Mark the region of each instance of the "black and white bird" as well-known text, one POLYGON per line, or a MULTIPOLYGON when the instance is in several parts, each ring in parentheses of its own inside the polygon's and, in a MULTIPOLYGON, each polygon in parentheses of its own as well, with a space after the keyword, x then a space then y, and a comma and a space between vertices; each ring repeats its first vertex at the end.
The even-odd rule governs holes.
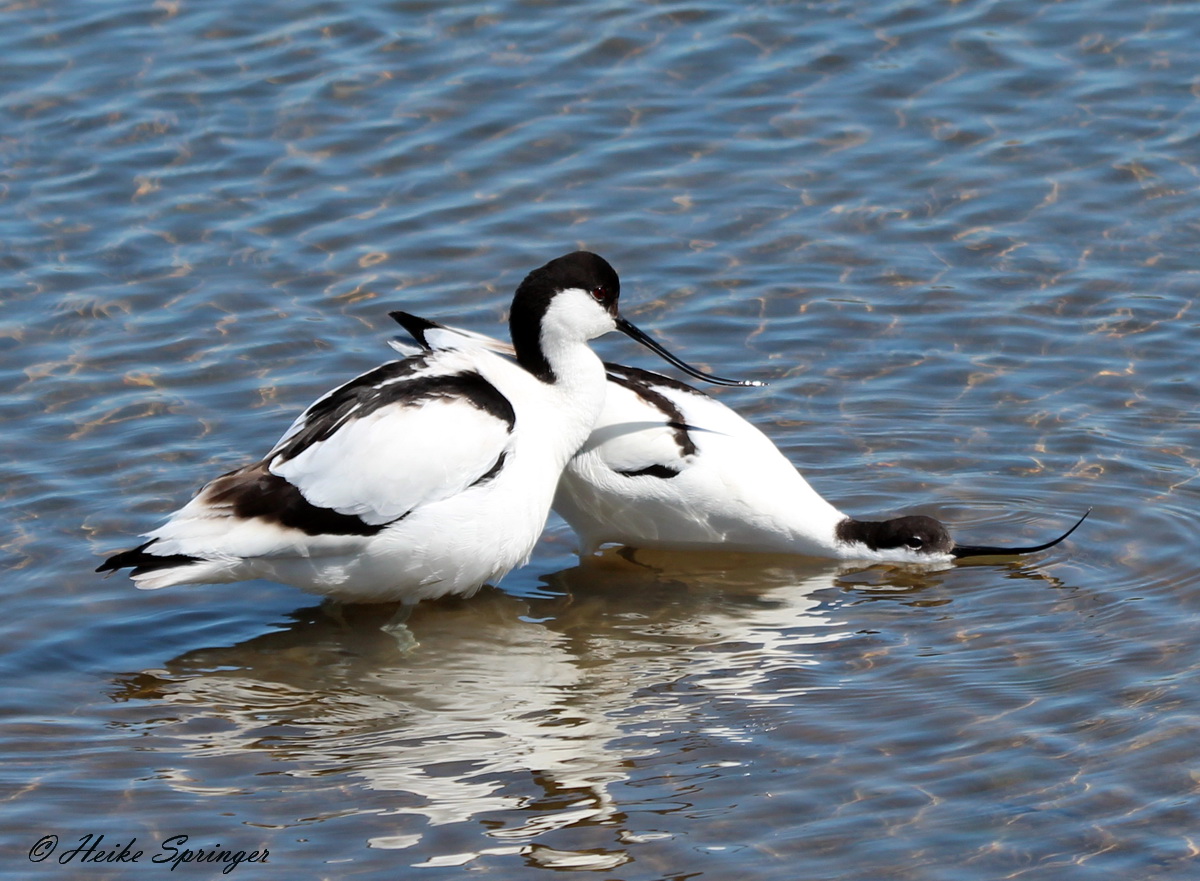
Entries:
POLYGON ((605 371, 587 341, 618 329, 693 375, 720 384, 742 384, 704 374, 682 363, 618 314, 619 277, 610 265, 598 255, 582 251, 564 255, 529 273, 515 292, 510 318, 512 360, 478 345, 442 347, 381 365, 321 397, 298 418, 262 460, 218 476, 136 548, 112 555, 97 571, 128 569, 139 588, 153 589, 188 583, 223 583, 262 577, 348 602, 415 602, 448 595, 468 595, 527 561, 544 526, 561 471, 589 435, 605 401, 605 371))
MULTIPOLYGON (((1057 539, 1037 546, 1011 547, 957 544, 941 521, 921 514, 874 521, 851 518, 822 497, 763 432, 716 399, 674 379, 640 369, 605 363, 607 378, 604 406, 586 441, 565 467, 552 506, 578 534, 584 556, 610 543, 636 548, 797 554, 850 561, 937 563, 964 557, 1023 554, 1047 549, 1069 536, 1088 514, 1057 539)), ((502 352, 512 349, 490 338, 439 325, 402 313, 392 313, 420 346, 429 351, 448 346, 479 346, 502 352)), ((405 351, 405 342, 392 342, 405 351)))

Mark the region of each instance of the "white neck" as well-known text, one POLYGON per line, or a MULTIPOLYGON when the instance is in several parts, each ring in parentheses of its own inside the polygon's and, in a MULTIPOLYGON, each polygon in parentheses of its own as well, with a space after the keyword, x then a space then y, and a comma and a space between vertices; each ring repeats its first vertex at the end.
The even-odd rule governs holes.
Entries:
POLYGON ((603 408, 606 390, 606 376, 602 361, 585 342, 577 341, 568 343, 560 340, 555 344, 543 347, 543 352, 555 376, 554 382, 550 383, 551 397, 556 400, 556 412, 550 415, 560 426, 559 435, 562 439, 560 466, 564 466, 588 438, 603 408))

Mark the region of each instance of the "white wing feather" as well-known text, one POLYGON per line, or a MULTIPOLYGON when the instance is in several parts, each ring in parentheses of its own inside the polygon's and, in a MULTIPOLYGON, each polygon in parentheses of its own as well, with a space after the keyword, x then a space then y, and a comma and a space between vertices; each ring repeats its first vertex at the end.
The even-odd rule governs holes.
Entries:
POLYGON ((663 412, 647 403, 630 389, 611 381, 606 384, 606 397, 603 411, 586 443, 577 455, 595 453, 608 469, 618 472, 636 472, 655 465, 679 467, 683 464, 680 447, 675 436, 675 430, 670 427, 663 412))
POLYGON ((388 341, 389 346, 400 353, 408 355, 427 350, 439 351, 481 349, 509 357, 515 357, 515 351, 512 344, 484 334, 431 322, 426 319, 420 319, 423 324, 420 331, 424 343, 397 337, 388 341))
POLYGON ((504 421, 462 401, 451 399, 432 399, 414 405, 395 402, 362 417, 348 420, 331 437, 315 443, 283 463, 271 462, 271 471, 292 483, 311 504, 359 517, 372 526, 390 522, 424 505, 459 494, 487 473, 509 449, 512 437, 504 421))
POLYGON ((515 352, 512 344, 489 336, 457 328, 439 325, 426 330, 424 335, 431 348, 437 350, 461 348, 465 349, 480 348, 514 358, 515 352))

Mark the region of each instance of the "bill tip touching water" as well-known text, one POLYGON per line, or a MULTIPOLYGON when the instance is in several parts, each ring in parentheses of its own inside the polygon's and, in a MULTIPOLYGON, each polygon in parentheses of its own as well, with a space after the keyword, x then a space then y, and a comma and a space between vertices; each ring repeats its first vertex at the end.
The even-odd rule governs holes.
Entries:
POLYGON ((618 313, 619 278, 607 261, 588 251, 566 254, 530 272, 516 289, 509 321, 511 345, 401 312, 391 313, 418 345, 393 344, 407 356, 369 371, 321 397, 300 415, 263 459, 218 476, 135 548, 111 555, 96 571, 128 570, 141 589, 265 578, 348 602, 400 602, 407 607, 423 599, 470 594, 528 561, 552 506, 577 531, 583 556, 608 543, 650 548, 785 553, 863 562, 934 562, 966 557, 1022 554, 1049 549, 1069 536, 1087 515, 1054 541, 1026 548, 956 544, 940 521, 920 515, 873 521, 850 518, 820 496, 766 436, 724 404, 680 381, 646 370, 601 362, 587 343, 617 329, 691 376, 722 386, 762 386, 705 373, 677 358, 618 313))
POLYGON ((861 545, 875 551, 893 548, 910 551, 917 555, 926 555, 931 559, 959 559, 977 557, 1017 556, 1043 551, 1058 545, 1073 533, 1093 510, 1089 508, 1069 529, 1057 537, 1040 544, 1027 546, 969 545, 957 542, 943 523, 928 515, 909 515, 882 521, 863 521, 846 518, 837 525, 836 532, 837 538, 851 547, 861 545))
MULTIPOLYGON (((582 557, 609 545, 676 551, 718 551, 804 555, 854 562, 940 563, 966 557, 1020 555, 1048 549, 1068 537, 1087 515, 1054 541, 1034 546, 992 546, 957 544, 944 524, 923 514, 863 521, 849 516, 821 497, 764 433, 720 401, 680 381, 648 370, 608 363, 605 404, 586 442, 565 466, 553 506, 579 536, 582 557)), ((511 355, 511 347, 483 335, 449 327, 401 311, 390 314, 408 332, 417 348, 404 340, 390 341, 401 352, 476 346, 511 355)))
POLYGON ((1070 536, 1091 514, 1093 509, 1089 507, 1079 519, 1068 529, 1056 538, 1038 545, 1028 546, 981 546, 967 545, 955 543, 951 550, 952 555, 956 558, 1020 555, 1039 552, 1054 547, 1070 536))

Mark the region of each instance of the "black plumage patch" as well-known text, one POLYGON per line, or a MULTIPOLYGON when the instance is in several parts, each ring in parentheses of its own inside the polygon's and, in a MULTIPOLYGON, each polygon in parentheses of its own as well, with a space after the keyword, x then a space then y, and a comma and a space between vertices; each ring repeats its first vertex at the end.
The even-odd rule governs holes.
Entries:
POLYGON ((510 333, 518 363, 541 381, 551 383, 556 381, 555 375, 542 349, 541 342, 542 321, 554 297, 564 290, 579 289, 588 293, 616 319, 620 287, 619 277, 610 264, 600 256, 587 251, 577 251, 555 259, 529 273, 517 288, 510 315, 510 333))
POLYGON ((115 571, 124 568, 132 568, 134 575, 161 569, 201 562, 200 558, 183 554, 163 555, 155 555, 146 551, 158 539, 152 539, 137 547, 113 555, 94 571, 99 572, 115 571))
POLYGON ((911 515, 883 521, 863 521, 847 518, 838 523, 835 533, 837 539, 845 543, 858 542, 873 550, 904 548, 923 553, 949 553, 954 543, 945 527, 936 519, 923 515, 911 515))
POLYGON ((656 464, 641 469, 628 471, 617 471, 616 473, 626 477, 632 477, 647 476, 665 479, 669 479, 679 475, 679 471, 664 465, 656 464))
POLYGON ((402 326, 421 347, 430 351, 432 347, 425 336, 427 331, 440 328, 441 326, 430 320, 401 311, 391 311, 388 315, 402 326))
POLYGON ((687 385, 648 371, 609 363, 604 364, 609 380, 631 391, 649 405, 662 413, 680 451, 680 457, 692 456, 697 452, 697 448, 689 433, 689 428, 681 411, 668 397, 657 390, 654 386, 662 386, 694 394, 700 394, 687 385))
POLYGON ((214 479, 202 490, 201 500, 215 507, 229 507, 235 516, 246 519, 257 518, 301 531, 309 535, 375 535, 391 524, 403 519, 408 512, 384 524, 368 524, 358 516, 315 505, 305 499, 299 489, 282 477, 270 472, 265 461, 233 471, 214 479))
POLYGON ((414 407, 435 399, 458 399, 506 423, 509 433, 515 428, 516 414, 509 400, 477 372, 469 371, 454 374, 412 375, 426 367, 435 352, 389 363, 360 376, 330 393, 312 405, 306 412, 303 426, 279 446, 272 456, 272 461, 287 462, 314 444, 328 439, 349 420, 363 418, 385 406, 397 403, 414 407))
POLYGON ((468 486, 472 487, 478 486, 486 483, 495 477, 502 469, 505 463, 507 456, 507 452, 502 452, 499 456, 494 464, 483 474, 468 486))

